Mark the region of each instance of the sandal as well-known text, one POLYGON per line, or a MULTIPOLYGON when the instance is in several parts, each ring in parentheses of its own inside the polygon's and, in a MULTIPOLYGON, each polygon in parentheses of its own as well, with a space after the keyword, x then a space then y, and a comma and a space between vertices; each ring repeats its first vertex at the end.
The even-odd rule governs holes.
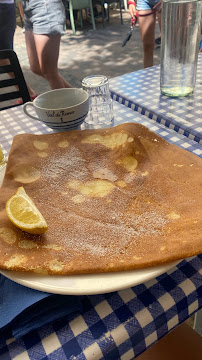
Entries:
MULTIPOLYGON (((22 105, 23 103, 22 99, 20 98, 13 104, 16 105, 22 105)), ((30 97, 31 101, 35 101, 34 100, 38 95, 37 94, 35 95, 30 97)))
POLYGON ((36 99, 38 95, 36 94, 33 96, 31 96, 31 101, 34 101, 35 99, 35 97, 36 99))
POLYGON ((160 36, 156 38, 155 41, 155 45, 159 47, 161 46, 161 37, 160 36))

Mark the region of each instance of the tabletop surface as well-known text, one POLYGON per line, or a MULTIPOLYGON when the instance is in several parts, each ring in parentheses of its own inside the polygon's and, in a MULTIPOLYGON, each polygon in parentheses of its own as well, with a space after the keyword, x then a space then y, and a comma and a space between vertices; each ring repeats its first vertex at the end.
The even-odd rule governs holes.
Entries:
MULTIPOLYGON (((52 324, 46 325, 19 339, 10 338, 0 350, 0 359, 9 359, 22 360, 83 359, 91 360, 100 359, 113 360, 117 359, 130 360, 142 353, 152 344, 168 333, 172 329, 185 320, 202 307, 202 286, 201 282, 202 268, 202 256, 200 255, 182 261, 167 272, 149 281, 127 289, 100 295, 82 296, 83 309, 81 313, 68 315, 52 324)), ((202 150, 200 144, 158 123, 154 120, 140 114, 121 104, 114 102, 114 126, 126 122, 137 122, 148 127, 152 131, 182 148, 192 152, 202 158, 202 150)), ((1 137, 0 141, 4 154, 8 156, 13 136, 22 133, 31 133, 40 134, 53 132, 43 124, 26 117, 23 112, 21 107, 16 107, 0 112, 0 129, 1 137)))
POLYGON ((110 90, 113 99, 158 122, 184 135, 189 138, 194 140, 202 144, 202 52, 198 58, 196 84, 194 92, 192 95, 182 98, 173 98, 161 95, 160 92, 160 66, 155 66, 134 72, 110 79, 110 90))

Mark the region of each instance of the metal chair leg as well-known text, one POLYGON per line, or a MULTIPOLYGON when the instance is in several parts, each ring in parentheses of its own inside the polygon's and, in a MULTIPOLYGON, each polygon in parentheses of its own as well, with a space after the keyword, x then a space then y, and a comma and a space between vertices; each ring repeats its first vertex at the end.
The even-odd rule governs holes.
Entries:
POLYGON ((121 23, 123 26, 123 22, 122 9, 122 4, 121 0, 119 0, 120 11, 121 23))
POLYGON ((124 0, 124 8, 126 12, 128 8, 127 4, 127 0, 124 0))
POLYGON ((83 28, 83 24, 82 13, 82 9, 79 9, 80 25, 81 29, 83 28))
POLYGON ((73 12, 73 9, 72 0, 70 0, 69 3, 70 20, 71 25, 73 34, 76 34, 75 27, 73 12))
POLYGON ((104 28, 104 0, 102 0, 101 9, 102 7, 102 22, 104 28))
POLYGON ((107 3, 107 21, 108 23, 110 19, 109 8, 109 3, 107 3))
POLYGON ((95 22, 93 9, 92 0, 90 2, 91 19, 93 28, 93 30, 96 30, 96 27, 95 22))

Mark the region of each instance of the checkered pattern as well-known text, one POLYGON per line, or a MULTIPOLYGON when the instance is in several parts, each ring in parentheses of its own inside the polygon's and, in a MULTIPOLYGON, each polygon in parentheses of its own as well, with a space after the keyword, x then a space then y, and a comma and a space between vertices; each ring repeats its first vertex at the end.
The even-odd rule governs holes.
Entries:
POLYGON ((43 327, 17 340, 13 338, 8 341, 5 347, 0 350, 0 359, 7 360, 11 359, 20 360, 47 360, 64 359, 93 360, 97 359, 106 360, 130 360, 144 352, 147 348, 166 334, 202 307, 202 285, 201 281, 202 269, 202 255, 183 261, 177 266, 173 268, 168 272, 152 280, 129 289, 102 295, 82 296, 83 312, 76 316, 72 314, 51 324, 43 327))
MULTIPOLYGON (((33 133, 38 135, 46 133, 50 133, 54 132, 54 131, 41 122, 37 121, 38 120, 33 120, 25 115, 23 111, 22 106, 17 106, 19 107, 14 107, 7 110, 0 111, 0 133, 1 135, 0 140, 0 144, 2 145, 5 156, 9 156, 8 155, 13 139, 13 137, 18 134, 29 133, 33 133)), ((30 114, 37 116, 34 111, 30 109, 30 114)))
POLYGON ((194 94, 183 98, 171 98, 160 94, 160 66, 156 66, 141 70, 121 76, 110 79, 110 89, 112 98, 117 101, 157 122, 175 130, 178 133, 180 133, 189 138, 194 140, 202 145, 202 61, 202 54, 199 54, 198 60, 197 77, 194 94))
MULTIPOLYGON (((82 296, 83 310, 79 315, 70 314, 65 317, 28 334, 17 340, 13 338, 8 340, 5 346, 0 349, 0 360, 27 360, 78 360, 130 360, 142 353, 151 345, 202 307, 202 284, 201 280, 202 270, 202 254, 183 261, 166 273, 143 284, 117 292, 106 294, 90 296, 82 296)), ((126 122, 137 122, 148 127, 152 131, 169 141, 202 157, 201 146, 197 143, 147 117, 142 115, 123 105, 114 102, 114 126, 126 122)), ((40 122, 29 120, 24 114, 21 107, 17 107, 0 112, 1 119, 0 124, 1 141, 5 155, 8 155, 13 136, 20 133, 32 133, 39 134, 53 132, 40 122)))
MULTIPOLYGON (((159 135, 169 142, 175 144, 184 149, 188 150, 201 157, 202 157, 202 149, 200 144, 194 141, 194 137, 192 135, 192 139, 187 138, 181 134, 176 132, 172 124, 168 130, 163 124, 164 123, 162 120, 162 124, 157 123, 154 119, 149 119, 146 115, 142 115, 132 109, 125 106, 115 101, 113 102, 114 114, 114 119, 113 126, 121 124, 125 122, 134 122, 139 123, 147 127, 152 131, 159 135)), ((18 134, 27 133, 42 134, 55 132, 44 124, 27 117, 24 113, 21 106, 19 107, 15 107, 8 110, 4 110, 0 112, 0 143, 3 149, 5 156, 8 156, 9 151, 12 143, 13 137, 18 134)), ((81 129, 85 128, 85 124, 82 124, 81 129)), ((97 126, 94 128, 99 128, 102 126, 97 126)), ((32 113, 34 116, 34 111, 32 113)))

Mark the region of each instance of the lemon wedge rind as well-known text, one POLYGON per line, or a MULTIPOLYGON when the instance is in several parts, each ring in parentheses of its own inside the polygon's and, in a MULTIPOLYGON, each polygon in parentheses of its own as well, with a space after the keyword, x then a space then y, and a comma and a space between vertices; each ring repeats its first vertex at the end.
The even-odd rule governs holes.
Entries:
POLYGON ((3 152, 1 148, 1 144, 0 146, 0 170, 4 165, 5 167, 6 161, 6 160, 4 156, 3 152))
POLYGON ((0 144, 0 163, 3 161, 4 157, 3 150, 2 152, 1 146, 0 144))

